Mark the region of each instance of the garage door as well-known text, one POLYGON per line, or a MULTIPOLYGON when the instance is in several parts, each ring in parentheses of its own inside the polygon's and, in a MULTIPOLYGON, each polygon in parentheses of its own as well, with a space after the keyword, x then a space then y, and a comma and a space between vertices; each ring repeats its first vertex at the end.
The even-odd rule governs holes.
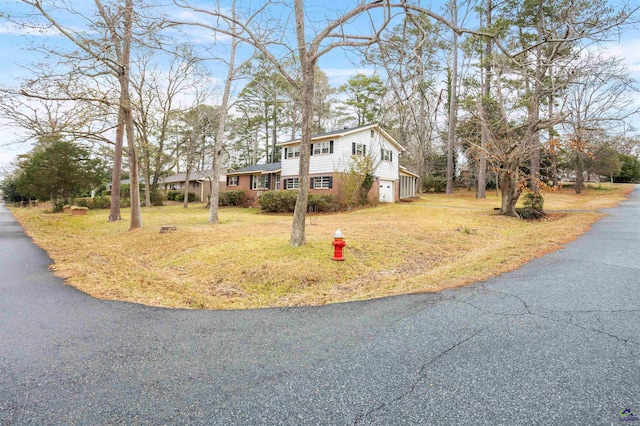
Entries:
POLYGON ((379 197, 380 202, 395 202, 394 193, 394 181, 388 180, 380 180, 379 197))

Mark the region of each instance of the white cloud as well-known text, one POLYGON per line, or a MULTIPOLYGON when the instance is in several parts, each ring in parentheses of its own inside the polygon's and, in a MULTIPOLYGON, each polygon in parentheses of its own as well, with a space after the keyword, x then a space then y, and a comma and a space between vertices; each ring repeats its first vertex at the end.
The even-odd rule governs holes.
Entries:
POLYGON ((334 86, 340 85, 345 83, 352 77, 359 73, 369 76, 376 74, 374 68, 358 68, 354 67, 350 68, 329 68, 321 67, 322 71, 326 74, 328 78, 330 83, 334 86))
POLYGON ((56 36, 60 35, 58 31, 54 28, 50 27, 44 28, 46 27, 23 26, 12 23, 0 23, 0 34, 11 35, 23 35, 38 36, 49 37, 56 36))
POLYGON ((638 80, 640 80, 640 38, 627 40, 620 43, 611 43, 604 46, 603 53, 608 56, 614 56, 623 58, 626 65, 631 74, 638 80))

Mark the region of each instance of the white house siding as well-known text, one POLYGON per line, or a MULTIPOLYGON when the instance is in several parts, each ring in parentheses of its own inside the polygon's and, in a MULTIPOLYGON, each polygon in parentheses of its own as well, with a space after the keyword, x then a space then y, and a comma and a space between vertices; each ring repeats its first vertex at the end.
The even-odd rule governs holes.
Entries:
MULTIPOLYGON (((340 137, 328 138, 313 141, 313 143, 317 143, 334 140, 334 150, 333 154, 318 154, 310 156, 310 165, 309 174, 315 174, 332 173, 335 171, 343 171, 347 169, 349 161, 352 155, 352 143, 363 144, 366 148, 366 153, 372 157, 374 164, 379 164, 374 173, 375 176, 381 179, 398 181, 399 167, 398 148, 383 137, 375 130, 373 140, 370 134, 370 129, 363 129, 365 130, 340 137), (384 161, 380 161, 381 148, 391 150, 393 158, 392 162, 384 161)), ((288 159, 284 158, 282 161, 282 177, 291 176, 297 176, 299 173, 299 158, 294 158, 288 159)), ((290 148, 297 145, 287 145, 286 148, 290 148)))

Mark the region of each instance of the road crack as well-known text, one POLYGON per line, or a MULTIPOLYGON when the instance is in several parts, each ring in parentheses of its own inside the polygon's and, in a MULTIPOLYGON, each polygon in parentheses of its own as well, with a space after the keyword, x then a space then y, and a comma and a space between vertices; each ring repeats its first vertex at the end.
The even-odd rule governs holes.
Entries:
POLYGON ((486 330, 494 326, 497 323, 495 322, 478 330, 466 338, 455 343, 443 351, 429 359, 428 361, 421 366, 418 372, 417 377, 405 392, 390 400, 382 403, 372 408, 363 414, 356 417, 353 424, 358 425, 366 418, 372 414, 405 398, 414 392, 417 387, 427 376, 426 371, 428 367, 447 354, 469 341, 473 339, 486 330))

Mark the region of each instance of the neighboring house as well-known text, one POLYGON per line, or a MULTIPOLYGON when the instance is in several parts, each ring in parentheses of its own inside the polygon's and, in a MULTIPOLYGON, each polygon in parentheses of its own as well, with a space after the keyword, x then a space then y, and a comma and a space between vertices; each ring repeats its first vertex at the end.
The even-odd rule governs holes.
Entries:
MULTIPOLYGON (((211 191, 212 170, 206 170, 204 171, 191 171, 189 178, 189 182, 186 182, 186 173, 181 173, 164 178, 162 182, 162 192, 165 197, 169 191, 177 191, 184 192, 186 186, 189 192, 195 193, 197 201, 206 201, 211 191)), ((225 190, 226 175, 220 174, 219 189, 221 190, 225 190)))
MULTIPOLYGON (((310 164, 310 192, 315 193, 330 193, 340 196, 340 174, 345 171, 352 156, 370 156, 375 166, 372 174, 375 180, 370 196, 382 202, 392 202, 415 196, 419 176, 399 165, 399 154, 406 150, 377 124, 335 131, 312 136, 310 164)), ((271 190, 294 190, 299 188, 299 161, 301 140, 297 139, 277 144, 282 148, 282 162, 250 166, 227 173, 226 190, 244 190, 250 202, 255 205, 261 193, 271 190)))

